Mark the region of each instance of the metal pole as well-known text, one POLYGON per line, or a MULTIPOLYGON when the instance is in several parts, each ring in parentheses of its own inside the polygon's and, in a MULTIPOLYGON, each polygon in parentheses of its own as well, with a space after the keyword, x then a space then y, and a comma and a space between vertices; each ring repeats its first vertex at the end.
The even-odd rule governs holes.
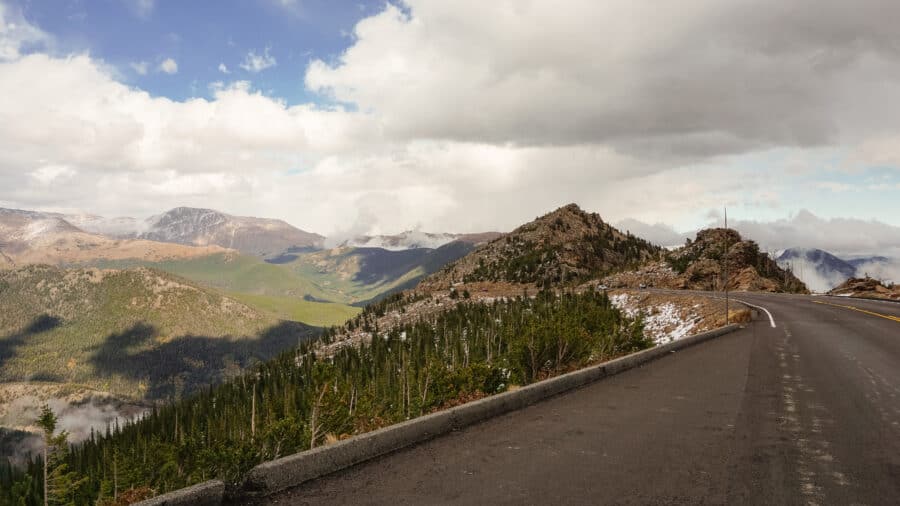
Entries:
POLYGON ((46 446, 44 449, 44 461, 43 478, 44 484, 43 482, 44 502, 43 500, 44 506, 48 505, 48 458, 48 449, 46 446))
POLYGON ((725 241, 725 252, 724 259, 725 265, 724 269, 725 277, 725 287, 724 285, 726 307, 725 324, 729 325, 729 307, 728 284, 729 279, 728 270, 728 259, 727 257, 729 249, 729 238, 727 218, 727 207, 725 207, 724 213, 726 238, 725 241))

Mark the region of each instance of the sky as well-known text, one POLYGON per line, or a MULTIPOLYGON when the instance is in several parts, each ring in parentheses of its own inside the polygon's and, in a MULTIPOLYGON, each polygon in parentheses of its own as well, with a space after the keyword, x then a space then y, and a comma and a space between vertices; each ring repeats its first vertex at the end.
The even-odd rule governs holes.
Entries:
POLYGON ((678 2, 477 0, 384 2, 291 0, 183 1, 169 0, 0 0, 0 207, 144 217, 178 205, 215 208, 233 214, 280 218, 298 227, 331 236, 416 229, 455 232, 509 229, 571 201, 615 221, 671 235, 719 222, 725 206, 732 220, 776 234, 778 244, 829 245, 842 252, 900 251, 900 63, 900 3, 894 1, 764 0, 683 0, 678 2))

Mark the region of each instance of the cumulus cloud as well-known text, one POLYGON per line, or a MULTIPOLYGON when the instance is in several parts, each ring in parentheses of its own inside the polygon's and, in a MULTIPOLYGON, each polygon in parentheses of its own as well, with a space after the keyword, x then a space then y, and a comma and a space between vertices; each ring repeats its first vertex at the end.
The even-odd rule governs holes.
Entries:
POLYGON ((145 61, 139 62, 133 62, 129 64, 132 69, 138 74, 143 76, 147 74, 149 69, 149 63, 145 61))
MULTIPOLYGON (((124 85, 103 63, 88 55, 29 54, 16 39, 0 33, 0 47, 16 47, 0 65, 0 203, 8 206, 77 209, 112 215, 150 215, 175 204, 218 207, 228 212, 278 217, 323 234, 366 228, 362 233, 389 233, 417 227, 438 231, 506 230, 572 200, 612 221, 633 218, 644 222, 696 226, 698 213, 723 203, 767 210, 789 209, 800 179, 824 207, 834 205, 834 191, 862 166, 900 161, 897 96, 900 92, 900 33, 893 27, 900 3, 874 0, 853 3, 801 1, 788 6, 774 0, 753 4, 704 0, 645 6, 624 0, 605 2, 571 0, 564 6, 506 1, 441 3, 410 0, 401 8, 389 3, 356 25, 347 49, 332 59, 311 61, 302 82, 327 105, 291 104, 255 90, 249 82, 213 83, 210 97, 175 101, 124 85), (76 172, 61 186, 59 177, 43 167, 67 167, 76 172)), ((278 63, 267 47, 261 54, 251 51, 240 65, 245 72, 260 72, 278 63)), ((663 245, 676 237, 662 225, 649 228, 663 245)), ((900 181, 890 179, 867 182, 887 195, 900 181)), ((899 215, 896 201, 885 203, 885 215, 899 215)))
POLYGON ((679 246, 683 245, 686 239, 691 237, 691 235, 677 232, 672 225, 659 222, 654 224, 648 224, 632 218, 629 218, 618 221, 613 225, 623 231, 628 231, 653 243, 665 247, 679 246))
POLYGON ((889 258, 885 260, 880 259, 862 262, 857 264, 857 276, 869 275, 871 277, 895 284, 900 283, 900 258, 889 258))
MULTIPOLYGON (((900 258, 900 227, 875 220, 866 220, 854 218, 822 218, 807 210, 802 210, 785 218, 774 220, 729 220, 729 227, 738 231, 746 238, 756 241, 763 250, 775 253, 791 248, 824 250, 843 259, 850 259, 862 256, 883 256, 900 258)), ((632 218, 615 222, 616 226, 659 244, 667 244, 674 240, 683 242, 685 238, 693 238, 698 230, 680 232, 670 225, 659 223, 652 225, 632 218)), ((718 210, 713 210, 706 216, 710 220, 706 227, 722 227, 722 216, 718 210)))
POLYGON ((46 165, 38 168, 31 172, 30 175, 41 184, 48 185, 57 181, 70 179, 76 175, 77 171, 70 167, 63 165, 46 165))
POLYGON ((24 49, 45 47, 51 40, 51 36, 26 20, 19 10, 0 2, 0 62, 14 60, 20 57, 24 49))
POLYGON ((740 152, 778 145, 810 146, 824 144, 854 133, 841 131, 845 121, 894 122, 895 107, 881 108, 897 90, 895 57, 900 36, 888 20, 900 13, 900 4, 888 1, 865 1, 852 4, 813 1, 745 3, 704 0, 662 4, 655 3, 572 1, 564 8, 552 3, 479 2, 475 0, 447 3, 410 0, 406 11, 390 4, 382 13, 359 22, 354 31, 356 42, 334 62, 313 61, 305 79, 311 89, 377 112, 396 135, 535 144, 612 143, 620 149, 668 156, 678 154, 691 157, 740 152), (869 82, 876 74, 885 79, 869 82))
POLYGON ((172 75, 178 73, 178 64, 173 58, 167 58, 158 65, 158 71, 168 74, 172 75))
POLYGON ((900 258, 900 227, 873 220, 864 220, 852 218, 822 218, 807 210, 803 210, 790 217, 769 222, 744 220, 728 223, 743 234, 759 242, 763 248, 775 251, 795 247, 822 249, 840 257, 878 254, 900 258))
POLYGON ((270 48, 266 47, 262 55, 256 54, 254 50, 249 51, 244 60, 239 66, 250 73, 257 73, 268 68, 275 66, 277 62, 274 56, 270 55, 270 48))
POLYGON ((223 73, 224 74, 230 74, 230 72, 226 65, 224 63, 220 63, 218 67, 219 72, 223 73))

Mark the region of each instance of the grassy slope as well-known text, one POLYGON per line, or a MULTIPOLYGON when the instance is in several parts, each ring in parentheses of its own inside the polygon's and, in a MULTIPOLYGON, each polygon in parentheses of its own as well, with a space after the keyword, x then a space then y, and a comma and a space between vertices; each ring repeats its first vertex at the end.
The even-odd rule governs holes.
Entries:
POLYGON ((344 322, 349 319, 355 317, 362 309, 343 304, 314 302, 301 299, 236 292, 226 292, 229 296, 250 306, 270 313, 281 319, 301 322, 315 326, 328 326, 344 322))
POLYGON ((350 303, 358 305, 380 298, 387 294, 414 286, 423 277, 440 269, 449 262, 464 256, 474 249, 473 245, 461 242, 453 242, 433 250, 420 249, 391 252, 373 248, 350 248, 300 255, 294 260, 286 265, 299 275, 312 281, 317 285, 348 298, 350 303))
POLYGON ((259 258, 244 255, 228 254, 219 254, 206 257, 186 260, 176 260, 154 263, 129 261, 107 262, 94 262, 95 266, 107 268, 124 268, 138 265, 151 266, 181 276, 190 280, 221 291, 236 299, 279 318, 302 322, 310 325, 319 326, 338 324, 357 314, 359 310, 346 304, 351 300, 337 292, 324 289, 288 265, 267 263, 259 258), (305 300, 304 297, 333 301, 335 303, 321 303, 305 300))
POLYGON ((150 263, 138 261, 111 261, 95 262, 90 265, 105 268, 122 268, 138 266, 151 266, 183 277, 221 291, 249 305, 278 317, 318 326, 340 324, 359 313, 359 306, 392 292, 411 287, 421 278, 471 250, 473 246, 462 243, 453 243, 434 250, 412 250, 395 252, 366 248, 348 248, 324 251, 298 253, 283 263, 268 263, 256 257, 230 253, 191 259, 150 263))
POLYGON ((135 398, 156 398, 177 395, 201 385, 217 382, 254 361, 269 358, 314 331, 309 327, 281 322, 272 315, 257 310, 214 291, 200 288, 170 274, 146 269, 102 273, 95 270, 65 270, 44 266, 31 266, 21 269, 0 272, 0 381, 45 381, 82 384, 121 396, 135 398))

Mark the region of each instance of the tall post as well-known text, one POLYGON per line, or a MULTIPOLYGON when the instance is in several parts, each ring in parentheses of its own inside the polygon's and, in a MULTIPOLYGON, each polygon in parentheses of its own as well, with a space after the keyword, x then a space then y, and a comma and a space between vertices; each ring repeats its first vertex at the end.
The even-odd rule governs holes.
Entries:
POLYGON ((726 231, 724 260, 725 264, 724 268, 725 278, 724 290, 725 292, 725 304, 726 302, 725 310, 726 314, 725 322, 727 326, 729 323, 729 306, 728 283, 729 279, 728 268, 729 235, 728 231, 727 212, 727 208, 726 206, 724 211, 725 229, 726 231))
POLYGON ((117 463, 117 451, 114 447, 113 454, 113 462, 114 484, 114 501, 118 501, 118 486, 117 463))
POLYGON ((256 382, 254 381, 252 390, 251 415, 251 439, 255 438, 256 425, 255 422, 256 400, 256 382))
POLYGON ((45 445, 44 452, 43 485, 44 506, 48 506, 48 450, 45 445))

